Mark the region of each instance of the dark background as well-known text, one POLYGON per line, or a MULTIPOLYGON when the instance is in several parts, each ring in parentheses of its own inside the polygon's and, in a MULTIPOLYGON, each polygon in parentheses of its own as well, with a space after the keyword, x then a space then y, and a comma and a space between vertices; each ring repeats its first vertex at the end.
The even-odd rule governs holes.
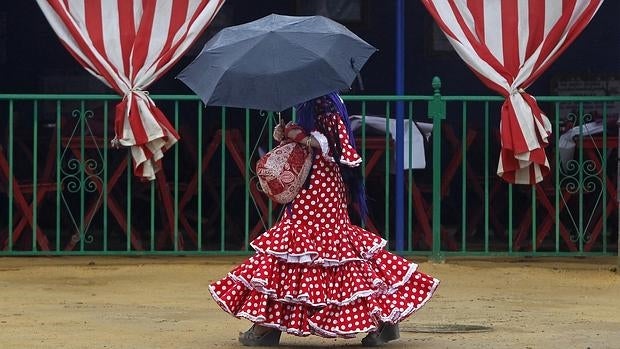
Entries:
MULTIPOLYGON (((107 93, 112 92, 82 68, 64 48, 42 14, 35 1, 0 1, 0 93, 107 93)), ((433 76, 440 76, 443 82, 442 93, 447 94, 489 95, 494 93, 481 84, 454 52, 433 49, 433 21, 420 1, 405 1, 406 21, 406 63, 405 94, 431 94, 430 82, 433 76)), ((607 0, 583 33, 529 90, 532 94, 545 95, 554 94, 551 87, 553 79, 574 75, 620 76, 620 28, 618 19, 620 14, 620 0, 607 0)), ((394 94, 395 76, 395 1, 358 0, 361 10, 359 19, 346 18, 342 22, 350 29, 380 50, 369 61, 362 71, 366 89, 363 94, 394 94)), ((191 94, 190 90, 173 77, 187 64, 213 34, 224 26, 244 23, 272 13, 296 15, 309 6, 310 0, 299 1, 291 0, 228 0, 212 25, 185 56, 163 77, 148 88, 153 93, 168 93, 191 94)))

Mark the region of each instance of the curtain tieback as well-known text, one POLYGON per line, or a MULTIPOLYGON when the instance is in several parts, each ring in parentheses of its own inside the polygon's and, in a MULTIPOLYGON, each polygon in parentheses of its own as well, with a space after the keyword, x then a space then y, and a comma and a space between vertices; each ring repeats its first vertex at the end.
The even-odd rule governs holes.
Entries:
POLYGON ((524 89, 520 87, 519 88, 513 89, 510 91, 510 95, 512 96, 514 95, 521 94, 525 93, 525 89, 524 89))

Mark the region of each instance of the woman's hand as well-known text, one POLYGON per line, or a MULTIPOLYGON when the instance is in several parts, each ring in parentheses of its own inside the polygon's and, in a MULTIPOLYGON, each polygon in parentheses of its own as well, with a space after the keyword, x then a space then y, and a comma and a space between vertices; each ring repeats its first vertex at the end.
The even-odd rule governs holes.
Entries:
POLYGON ((309 148, 312 147, 319 147, 320 149, 320 144, 311 135, 307 134, 301 126, 295 123, 289 121, 284 129, 284 136, 287 138, 304 145, 309 148))
POLYGON ((283 140, 284 136, 284 126, 282 123, 278 123, 274 129, 273 133, 273 137, 276 141, 280 142, 283 140))
POLYGON ((299 142, 299 137, 304 137, 305 133, 302 127, 295 123, 291 121, 289 122, 288 122, 284 128, 284 137, 296 141, 294 142, 299 142))

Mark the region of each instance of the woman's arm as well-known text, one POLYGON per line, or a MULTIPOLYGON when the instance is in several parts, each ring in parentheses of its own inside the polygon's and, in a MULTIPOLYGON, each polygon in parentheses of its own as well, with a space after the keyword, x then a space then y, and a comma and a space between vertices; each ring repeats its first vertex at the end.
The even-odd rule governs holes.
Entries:
POLYGON ((317 139, 311 134, 307 134, 299 125, 290 122, 286 125, 284 133, 286 137, 296 142, 304 145, 310 147, 321 149, 321 145, 317 139))

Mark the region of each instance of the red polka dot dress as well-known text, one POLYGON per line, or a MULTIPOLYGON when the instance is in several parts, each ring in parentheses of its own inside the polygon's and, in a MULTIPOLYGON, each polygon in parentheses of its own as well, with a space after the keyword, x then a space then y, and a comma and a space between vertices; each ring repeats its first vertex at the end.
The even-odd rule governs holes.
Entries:
POLYGON ((342 150, 339 163, 353 167, 361 164, 361 158, 349 142, 345 126, 338 113, 326 112, 316 117, 316 130, 312 134, 321 144, 322 151, 316 150, 308 187, 302 189, 278 222, 250 244, 258 252, 230 272, 225 278, 210 285, 209 289, 214 299, 225 311, 239 318, 244 318, 263 326, 275 328, 287 333, 300 336, 315 335, 326 337, 353 337, 358 333, 374 331, 381 322, 397 323, 411 315, 429 301, 440 281, 418 271, 416 264, 385 250, 386 240, 351 223, 347 210, 346 189, 340 170, 330 151, 328 132, 336 134, 342 150))

